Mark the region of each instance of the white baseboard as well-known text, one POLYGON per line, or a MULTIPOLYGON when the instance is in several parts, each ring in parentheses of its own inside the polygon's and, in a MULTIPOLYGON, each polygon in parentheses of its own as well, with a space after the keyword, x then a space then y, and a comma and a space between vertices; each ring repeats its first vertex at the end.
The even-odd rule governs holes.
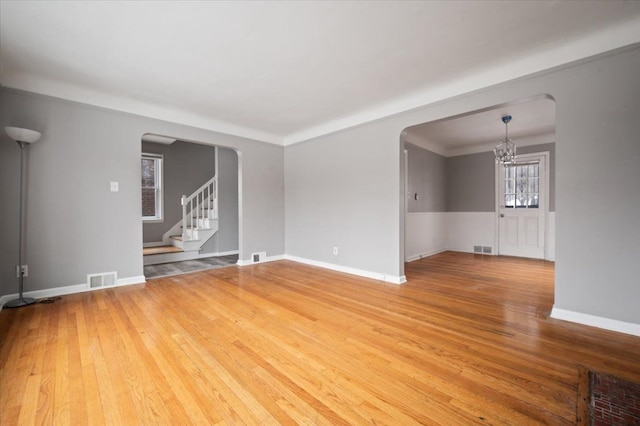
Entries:
POLYGON ((468 249, 453 249, 449 248, 444 251, 449 251, 463 253, 464 253, 487 256, 498 256, 498 253, 494 252, 495 248, 492 247, 492 253, 482 253, 476 252, 471 249, 467 250, 468 249))
POLYGON ((409 263, 420 259, 428 257, 447 251, 447 250, 448 249, 444 248, 443 249, 439 249, 424 253, 416 254, 418 255, 411 256, 405 259, 405 262, 409 263))
POLYGON ((117 285, 115 286, 124 286, 138 284, 142 284, 146 282, 145 276, 143 275, 139 275, 141 276, 136 276, 118 279, 117 281, 117 285))
POLYGON ((255 264, 264 263, 281 260, 285 260, 285 255, 277 255, 275 256, 271 256, 267 257, 261 261, 259 262, 254 262, 250 259, 243 260, 239 259, 236 264, 239 266, 246 266, 255 264))
POLYGON ((404 275, 400 276, 394 276, 377 273, 350 267, 312 260, 289 255, 285 255, 284 258, 292 261, 336 271, 382 281, 394 284, 402 284, 406 282, 406 278, 404 275))
POLYGON ((240 254, 238 250, 232 250, 232 251, 205 253, 201 253, 196 257, 199 258, 204 258, 213 257, 224 256, 240 254))
MULTIPOLYGON (((25 292, 23 296, 37 299, 60 296, 84 292, 124 286, 136 284, 141 284, 146 282, 145 277, 141 274, 140 276, 136 276, 118 279, 115 286, 94 288, 90 288, 87 283, 61 287, 25 292)), ((18 294, 4 295, 0 297, 0 312, 5 303, 11 300, 18 298, 18 294)))
POLYGON ((592 315, 557 308, 553 307, 550 317, 553 318, 572 322, 590 326, 632 335, 640 337, 640 324, 631 323, 592 315))

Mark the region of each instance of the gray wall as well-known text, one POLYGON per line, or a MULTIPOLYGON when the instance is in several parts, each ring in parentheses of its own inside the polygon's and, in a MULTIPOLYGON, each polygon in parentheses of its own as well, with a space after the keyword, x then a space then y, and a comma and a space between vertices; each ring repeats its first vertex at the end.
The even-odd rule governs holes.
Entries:
POLYGON ((286 203, 286 246, 287 254, 308 259, 394 276, 399 276, 399 260, 398 209, 400 171, 399 167, 400 154, 403 150, 398 141, 401 129, 386 128, 384 121, 347 130, 310 141, 288 146, 285 151, 286 203), (332 255, 333 246, 339 247, 339 256, 332 255))
MULTIPOLYGON (((249 260, 252 252, 266 251, 268 256, 284 254, 284 149, 279 146, 177 124, 131 115, 38 95, 3 89, 0 96, 0 126, 20 126, 42 131, 43 138, 31 147, 29 181, 27 254, 25 262, 29 264, 29 276, 24 284, 26 291, 86 283, 86 273, 117 271, 120 278, 143 276, 140 184, 140 143, 142 135, 149 132, 188 141, 194 141, 236 149, 240 152, 241 185, 240 259, 249 260), (120 192, 109 192, 109 181, 120 181, 120 192)), ((0 196, 2 256, 0 260, 0 295, 12 294, 18 290, 13 268, 17 263, 17 192, 18 178, 16 166, 20 150, 2 133, 0 140, 0 168, 3 178, 0 196)))
MULTIPOLYGON (((446 178, 447 212, 495 212, 495 158, 493 152, 484 152, 446 158, 446 178)), ((517 147, 517 153, 522 154, 542 152, 549 152, 550 156, 549 185, 549 211, 555 211, 555 143, 517 147)))
POLYGON ((560 96, 556 97, 557 105, 557 185, 556 189, 557 235, 556 293, 556 305, 560 308, 640 324, 640 244, 640 227, 638 223, 640 210, 640 47, 635 50, 576 67, 569 72, 558 73, 556 82, 560 96))
POLYGON ((446 178, 447 188, 447 212, 495 212, 495 155, 491 152, 482 152, 484 153, 470 154, 447 158, 446 178))
POLYGON ((143 243, 162 242, 162 235, 182 219, 181 194, 190 195, 207 181, 215 175, 215 147, 208 145, 177 141, 169 145, 157 143, 142 142, 142 153, 151 153, 163 155, 163 206, 164 220, 159 223, 143 222, 143 243))
POLYGON ((403 275, 404 161, 399 135, 407 127, 541 94, 551 94, 556 102, 556 271, 555 304, 557 308, 640 324, 640 311, 636 303, 640 298, 640 286, 636 284, 640 275, 640 227, 636 225, 640 204, 640 116, 640 84, 640 49, 637 45, 563 68, 523 78, 291 146, 285 149, 286 213, 286 246, 288 254, 391 275, 403 275), (331 246, 340 244, 340 256, 331 256, 331 246))
POLYGON ((212 238, 203 245, 202 249, 202 253, 220 253, 238 250, 239 225, 238 196, 238 156, 234 150, 223 148, 219 148, 217 161, 218 189, 219 230, 212 238))
POLYGON ((404 143, 405 148, 408 152, 408 185, 407 192, 411 195, 407 200, 407 208, 408 212, 446 212, 446 157, 445 157, 409 143, 404 143), (417 192, 418 200, 414 199, 417 192))

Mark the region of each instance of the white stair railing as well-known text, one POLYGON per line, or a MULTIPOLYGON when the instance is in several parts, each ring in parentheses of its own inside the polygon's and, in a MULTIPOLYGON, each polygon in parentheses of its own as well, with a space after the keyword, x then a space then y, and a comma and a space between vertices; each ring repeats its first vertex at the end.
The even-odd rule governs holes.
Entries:
POLYGON ((217 175, 204 184, 190 196, 183 195, 181 200, 182 206, 182 241, 199 239, 197 229, 209 228, 208 223, 209 219, 218 219, 218 197, 217 199, 218 187, 217 175))

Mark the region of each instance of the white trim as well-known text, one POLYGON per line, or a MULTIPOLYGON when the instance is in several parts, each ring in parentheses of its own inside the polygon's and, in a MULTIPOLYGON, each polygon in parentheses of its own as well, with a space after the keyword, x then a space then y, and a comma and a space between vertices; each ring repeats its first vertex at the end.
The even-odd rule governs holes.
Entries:
POLYGON ((555 262, 555 241, 556 229, 555 222, 556 224, 555 215, 555 211, 549 211, 546 220, 546 224, 545 249, 545 260, 551 261, 555 262))
MULTIPOLYGON (((136 276, 118 279, 115 286, 105 287, 90 288, 88 283, 73 285, 62 287, 58 287, 47 289, 25 292, 23 296, 37 299, 60 296, 91 291, 101 290, 118 287, 139 284, 144 284, 146 281, 143 275, 136 276)), ((0 312, 5 303, 18 297, 18 293, 14 294, 4 295, 0 297, 0 312)))
MULTIPOLYGON (((404 169, 403 184, 402 191, 403 189, 402 206, 403 211, 402 222, 403 229, 400 235, 402 240, 400 246, 401 257, 406 263, 408 240, 408 219, 409 221, 408 212, 409 188, 409 151, 406 146, 406 143, 402 143, 403 149, 404 169)), ((404 273, 404 266, 402 262, 400 265, 404 273)), ((401 133, 406 136, 406 130, 401 133)))
POLYGON ((267 262, 271 262, 281 260, 283 260, 287 257, 284 255, 275 255, 277 256, 273 256, 265 257, 262 261, 258 262, 253 262, 252 259, 248 259, 244 260, 239 259, 236 264, 239 266, 246 266, 265 263, 267 262))
MULTIPOLYGON (((492 152, 496 145, 497 141, 492 142, 476 144, 453 148, 440 148, 444 152, 443 156, 448 157, 452 157, 478 153, 492 152)), ((542 134, 524 138, 518 138, 515 142, 518 148, 526 146, 542 145, 556 142, 555 132, 552 133, 542 134)))
POLYGON ((159 223, 164 223, 164 219, 151 218, 147 219, 143 217, 143 220, 144 224, 159 223))
POLYGON ((147 159, 148 160, 154 160, 156 165, 155 170, 155 187, 158 192, 158 196, 159 200, 156 200, 156 216, 142 216, 143 223, 164 223, 164 184, 163 180, 164 170, 164 156, 161 154, 142 152, 141 156, 141 160, 147 159))
POLYGON ((326 262, 317 261, 309 259, 297 257, 297 256, 286 255, 283 257, 287 260, 331 270, 373 279, 395 284, 401 284, 406 283, 406 276, 397 276, 387 275, 369 271, 334 264, 326 262))
POLYGON ((430 252, 420 253, 406 258, 405 262, 409 263, 418 260, 438 254, 446 251, 450 251, 446 248, 442 248, 444 249, 440 249, 429 251, 430 252))
POLYGON ((146 282, 145 276, 143 275, 138 275, 140 276, 135 276, 131 277, 123 278, 117 280, 117 285, 115 286, 124 286, 138 284, 142 284, 146 282))
POLYGON ((225 256, 239 254, 239 250, 232 250, 230 251, 221 252, 207 253, 201 253, 196 257, 199 258, 205 258, 212 257, 225 256))
POLYGON ((497 162, 494 168, 494 191, 495 195, 494 200, 495 200, 494 211, 494 253, 498 256, 500 253, 500 236, 499 232, 500 224, 500 209, 499 207, 502 200, 501 190, 500 173, 500 166, 497 162))
POLYGON ((567 321, 608 330, 632 335, 640 337, 640 324, 631 323, 577 312, 556 308, 555 305, 552 309, 550 317, 555 319, 567 321))

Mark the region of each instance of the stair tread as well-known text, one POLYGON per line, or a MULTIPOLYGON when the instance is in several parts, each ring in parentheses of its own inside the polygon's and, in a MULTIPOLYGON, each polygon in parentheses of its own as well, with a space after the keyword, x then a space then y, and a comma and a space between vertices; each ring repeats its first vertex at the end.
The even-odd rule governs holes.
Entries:
MULTIPOLYGON (((182 236, 178 235, 174 236, 171 236, 170 238, 175 240, 182 241, 183 241, 183 240, 182 236)), ((196 241, 200 241, 200 239, 191 239, 189 240, 184 240, 184 241, 189 242, 196 241)))
POLYGON ((183 250, 177 247, 173 246, 159 246, 155 247, 144 247, 143 250, 143 256, 153 255, 157 254, 174 253, 179 252, 183 252, 183 250))

